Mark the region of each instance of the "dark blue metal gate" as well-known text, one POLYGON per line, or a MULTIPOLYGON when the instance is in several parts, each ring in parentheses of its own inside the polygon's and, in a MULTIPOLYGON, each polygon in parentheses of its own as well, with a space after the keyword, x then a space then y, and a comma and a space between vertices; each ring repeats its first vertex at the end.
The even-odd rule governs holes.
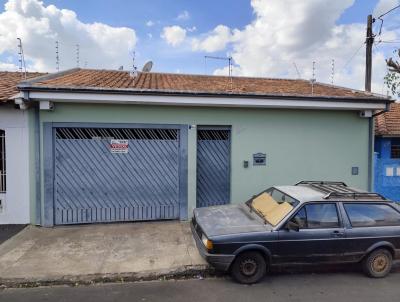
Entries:
POLYGON ((226 204, 230 202, 230 129, 221 129, 199 128, 197 134, 197 207, 202 207, 226 204))
POLYGON ((178 219, 180 214, 179 197, 179 151, 180 137, 178 129, 108 128, 56 128, 55 132, 54 153, 55 158, 54 167, 54 208, 55 224, 66 224, 104 222, 149 220, 170 219, 178 219))

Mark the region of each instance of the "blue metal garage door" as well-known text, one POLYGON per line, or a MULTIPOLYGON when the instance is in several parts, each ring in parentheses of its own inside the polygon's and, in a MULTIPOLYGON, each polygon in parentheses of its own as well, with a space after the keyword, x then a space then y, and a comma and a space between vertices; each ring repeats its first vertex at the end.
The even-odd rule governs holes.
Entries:
POLYGON ((230 129, 215 129, 199 128, 197 134, 197 207, 202 207, 227 204, 230 200, 230 129))
POLYGON ((54 157, 54 206, 55 224, 65 224, 128 221, 171 219, 178 219, 180 214, 179 197, 179 151, 180 137, 178 129, 155 129, 133 128, 120 129, 106 128, 55 128, 54 157))

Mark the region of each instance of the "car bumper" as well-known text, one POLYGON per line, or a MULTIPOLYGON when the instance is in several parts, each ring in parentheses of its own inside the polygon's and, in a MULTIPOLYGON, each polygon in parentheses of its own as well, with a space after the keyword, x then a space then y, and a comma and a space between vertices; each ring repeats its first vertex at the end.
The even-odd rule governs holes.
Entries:
POLYGON ((190 223, 191 227, 191 230, 200 254, 204 259, 216 269, 220 271, 228 271, 230 266, 233 261, 235 257, 235 255, 218 254, 210 254, 205 247, 194 226, 193 222, 190 223))

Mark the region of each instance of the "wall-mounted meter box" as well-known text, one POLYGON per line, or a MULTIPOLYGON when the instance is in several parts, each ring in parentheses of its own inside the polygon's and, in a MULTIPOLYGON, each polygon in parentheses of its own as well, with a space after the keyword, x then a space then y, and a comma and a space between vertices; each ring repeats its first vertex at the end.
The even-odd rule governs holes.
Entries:
POLYGON ((253 155, 253 166, 265 166, 266 164, 266 154, 264 153, 256 153, 254 154, 253 155))

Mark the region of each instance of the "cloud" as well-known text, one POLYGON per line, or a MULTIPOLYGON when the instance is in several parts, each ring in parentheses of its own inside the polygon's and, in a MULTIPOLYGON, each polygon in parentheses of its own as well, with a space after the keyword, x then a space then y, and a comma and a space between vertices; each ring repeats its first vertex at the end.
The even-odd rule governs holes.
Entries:
MULTIPOLYGON (((354 4, 354 0, 331 1, 315 0, 294 1, 288 0, 253 0, 251 3, 255 16, 253 21, 241 30, 235 29, 231 30, 232 36, 228 39, 229 30, 225 29, 227 45, 235 62, 234 75, 294 78, 298 77, 294 65, 294 61, 300 70, 302 78, 311 79, 312 75, 312 62, 316 61, 316 81, 330 83, 332 75, 332 59, 335 59, 334 70, 334 84, 360 89, 364 88, 365 42, 365 23, 344 24, 338 25, 337 21, 345 10, 354 4)), ((385 57, 390 51, 387 45, 380 44, 373 47, 373 90, 379 93, 386 92, 383 83, 383 78, 386 73, 385 57)), ((400 38, 400 32, 392 30, 384 25, 383 32, 386 38, 396 39, 400 38)), ((223 42, 214 48, 202 40, 194 47, 206 50, 223 49, 223 42)), ((215 74, 228 74, 227 67, 215 70, 215 74)), ((378 6, 382 4, 386 0, 381 0, 378 6)))
POLYGON ((186 10, 182 11, 176 18, 176 20, 180 21, 184 21, 190 19, 190 15, 188 11, 186 10))
POLYGON ((198 29, 197 28, 196 26, 191 26, 193 27, 186 27, 187 32, 194 32, 198 29))
POLYGON ((173 46, 174 47, 178 46, 178 45, 182 44, 186 37, 186 29, 176 25, 172 26, 170 26, 164 27, 161 36, 168 44, 173 46))
POLYGON ((219 51, 225 49, 227 43, 231 41, 233 36, 230 28, 224 25, 219 25, 214 28, 211 32, 205 35, 201 38, 192 38, 192 49, 195 51, 199 51, 212 52, 219 51))
MULTIPOLYGON (((130 51, 134 49, 137 41, 136 34, 133 29, 124 27, 114 27, 101 23, 85 23, 79 20, 75 12, 67 9, 60 9, 53 5, 45 6, 42 1, 34 0, 9 0, 5 5, 5 11, 0 14, 0 54, 17 54, 17 36, 22 39, 28 70, 47 71, 55 71, 55 41, 59 41, 60 53, 60 63, 61 69, 68 69, 76 66, 76 44, 80 44, 80 55, 81 67, 86 60, 89 67, 106 68, 114 68, 130 62, 130 51)), ((3 62, 0 68, 4 68, 3 62)))
POLYGON ((19 69, 20 68, 16 65, 12 63, 0 62, 0 70, 3 71, 15 71, 19 69))
POLYGON ((155 25, 155 22, 151 21, 153 20, 149 20, 146 22, 146 26, 151 27, 155 25))

